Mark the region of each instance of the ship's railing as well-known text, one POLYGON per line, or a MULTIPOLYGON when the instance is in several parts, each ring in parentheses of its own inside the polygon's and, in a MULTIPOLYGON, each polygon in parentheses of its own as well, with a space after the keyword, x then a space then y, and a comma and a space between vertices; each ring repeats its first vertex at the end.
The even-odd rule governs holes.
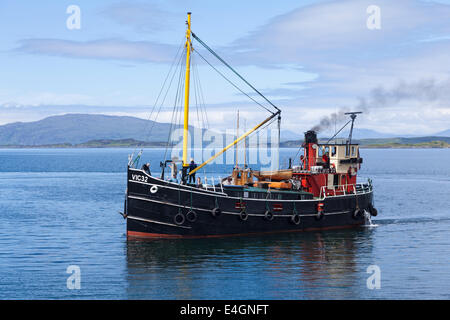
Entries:
POLYGON ((306 174, 317 173, 323 173, 332 174, 336 173, 336 169, 334 167, 326 168, 322 167, 324 166, 312 166, 310 170, 300 168, 300 166, 294 166, 293 169, 293 173, 302 173, 306 174))
POLYGON ((210 191, 225 193, 224 192, 222 180, 221 176, 217 177, 212 176, 208 179, 207 177, 204 177, 204 179, 202 182, 202 189, 204 189, 210 191), (216 179, 218 179, 218 181, 216 184, 216 179))
POLYGON ((362 194, 367 193, 372 191, 372 185, 370 179, 368 183, 350 184, 338 185, 330 187, 326 186, 321 186, 319 198, 323 199, 327 197, 332 197, 336 196, 349 195, 362 194))

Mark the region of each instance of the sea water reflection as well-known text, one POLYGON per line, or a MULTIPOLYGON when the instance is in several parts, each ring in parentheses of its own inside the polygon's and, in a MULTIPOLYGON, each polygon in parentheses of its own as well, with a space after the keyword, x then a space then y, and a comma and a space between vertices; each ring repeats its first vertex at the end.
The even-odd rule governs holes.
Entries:
POLYGON ((358 255, 370 253, 372 247, 371 242, 373 230, 366 229, 346 230, 311 233, 284 234, 265 236, 254 236, 217 239, 127 241, 128 298, 179 299, 192 299, 203 298, 218 299, 230 296, 236 299, 325 299, 354 298, 360 296, 359 290, 366 289, 364 267, 358 265, 358 255))
MULTIPOLYGON (((127 242, 125 221, 117 212, 123 208, 127 155, 133 150, 119 149, 8 149, 0 151, 0 209, 2 216, 0 239, 0 299, 173 299, 177 298, 206 299, 370 299, 374 298, 397 299, 450 299, 450 213, 448 203, 450 191, 450 149, 363 150, 364 164, 360 172, 361 181, 374 180, 375 205, 380 214, 372 220, 377 227, 349 230, 263 236, 173 241, 127 242), (69 290, 66 286, 68 265, 79 265, 82 273, 81 290, 69 290), (377 265, 381 270, 381 289, 367 289, 367 267, 377 265)), ((143 160, 158 165, 165 150, 145 150, 143 160)), ((294 155, 298 149, 280 149, 281 159, 294 155)), ((225 168, 213 167, 207 174, 224 176, 225 168)))

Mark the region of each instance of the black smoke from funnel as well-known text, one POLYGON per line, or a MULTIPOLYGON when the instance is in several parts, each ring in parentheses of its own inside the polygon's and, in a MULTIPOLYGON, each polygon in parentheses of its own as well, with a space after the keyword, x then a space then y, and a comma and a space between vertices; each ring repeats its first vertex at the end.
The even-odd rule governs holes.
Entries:
POLYGON ((450 81, 448 80, 438 82, 434 79, 423 79, 415 82, 406 83, 405 81, 401 81, 393 88, 387 90, 380 86, 372 90, 369 98, 359 98, 360 101, 357 108, 365 109, 362 111, 369 111, 374 108, 391 106, 407 100, 421 102, 442 102, 446 101, 448 103, 450 100, 450 81))
POLYGON ((359 97, 359 103, 352 108, 342 108, 337 112, 322 118, 319 123, 311 129, 317 132, 325 130, 329 128, 336 123, 341 123, 349 117, 344 113, 351 111, 360 111, 367 113, 376 108, 392 106, 404 101, 431 102, 445 103, 450 104, 450 79, 439 82, 434 79, 423 79, 418 81, 408 83, 404 81, 400 81, 396 86, 390 89, 386 89, 381 86, 372 89, 369 97, 363 98, 359 97))
POLYGON ((339 123, 348 117, 344 114, 350 110, 346 108, 342 108, 342 109, 335 113, 332 113, 331 115, 323 117, 320 121, 319 124, 315 125, 311 130, 318 132, 322 131, 327 129, 336 123, 339 123))

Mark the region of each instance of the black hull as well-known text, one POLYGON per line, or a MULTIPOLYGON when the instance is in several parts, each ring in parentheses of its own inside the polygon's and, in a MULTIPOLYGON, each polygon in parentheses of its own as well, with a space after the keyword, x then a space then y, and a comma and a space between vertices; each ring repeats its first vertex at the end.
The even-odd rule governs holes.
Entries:
POLYGON ((236 197, 220 190, 210 191, 172 183, 146 175, 143 171, 129 168, 128 173, 128 186, 125 207, 127 218, 127 237, 132 238, 182 238, 215 237, 234 235, 286 232, 294 232, 355 227, 362 225, 365 221, 363 210, 368 210, 372 202, 372 188, 356 194, 338 196, 321 199, 282 200, 278 199, 259 199, 236 197), (319 217, 317 210, 319 202, 324 204, 323 216, 319 217), (221 213, 215 216, 211 213, 215 207, 220 207, 221 213), (273 218, 264 214, 268 210, 273 214, 273 218), (356 208, 361 209, 360 214, 354 215, 356 208), (244 205, 246 214, 241 214, 244 205))

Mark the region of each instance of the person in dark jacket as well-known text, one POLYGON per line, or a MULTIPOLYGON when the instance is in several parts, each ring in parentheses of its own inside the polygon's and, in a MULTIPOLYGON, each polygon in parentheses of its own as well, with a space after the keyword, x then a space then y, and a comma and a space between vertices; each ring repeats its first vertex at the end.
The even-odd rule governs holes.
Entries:
POLYGON ((142 170, 148 174, 151 175, 150 168, 150 163, 147 163, 143 165, 141 169, 142 170))
MULTIPOLYGON (((190 172, 197 168, 197 164, 193 161, 195 160, 191 158, 191 161, 189 167, 189 172, 190 172)), ((195 177, 195 173, 194 173, 190 175, 189 176, 189 183, 194 183, 196 182, 195 177)))

